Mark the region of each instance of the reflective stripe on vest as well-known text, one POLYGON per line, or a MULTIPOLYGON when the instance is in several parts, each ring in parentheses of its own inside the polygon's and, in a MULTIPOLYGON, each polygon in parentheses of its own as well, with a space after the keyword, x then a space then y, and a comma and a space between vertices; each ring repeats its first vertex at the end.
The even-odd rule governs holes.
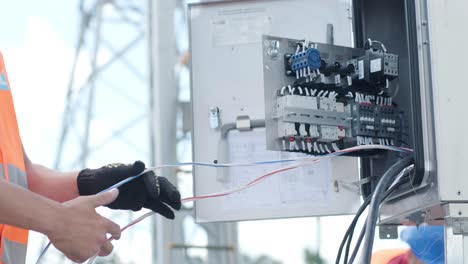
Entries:
MULTIPOLYGON (((26 173, 16 167, 16 166, 8 164, 10 165, 7 165, 8 178, 8 182, 19 186, 24 188, 28 188, 27 178, 26 173)), ((6 178, 4 174, 4 165, 0 163, 0 179, 5 180, 6 180, 6 178)))
POLYGON ((2 256, 1 260, 3 264, 24 264, 26 260, 26 254, 23 254, 26 252, 27 246, 27 245, 8 240, 9 239, 3 239, 2 244, 3 251, 1 255, 2 256))
MULTIPOLYGON (((8 178, 8 182, 19 186, 24 188, 28 188, 27 179, 26 173, 19 169, 15 166, 10 164, 7 165, 8 178)), ((4 172, 3 174, 4 169, 4 165, 0 163, 0 179, 5 179, 4 172)))

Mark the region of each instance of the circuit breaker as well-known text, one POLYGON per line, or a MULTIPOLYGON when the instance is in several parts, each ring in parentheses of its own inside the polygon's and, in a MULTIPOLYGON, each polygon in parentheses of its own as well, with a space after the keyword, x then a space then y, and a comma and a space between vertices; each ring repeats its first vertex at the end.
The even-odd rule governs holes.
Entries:
POLYGON ((305 153, 313 155, 321 155, 333 153, 354 146, 376 144, 388 146, 399 146, 401 141, 403 113, 393 99, 398 79, 398 55, 389 53, 385 50, 373 49, 359 49, 319 43, 303 40, 298 40, 269 36, 265 36, 263 41, 264 55, 264 63, 269 66, 264 68, 264 75, 267 124, 267 140, 269 149, 305 153))

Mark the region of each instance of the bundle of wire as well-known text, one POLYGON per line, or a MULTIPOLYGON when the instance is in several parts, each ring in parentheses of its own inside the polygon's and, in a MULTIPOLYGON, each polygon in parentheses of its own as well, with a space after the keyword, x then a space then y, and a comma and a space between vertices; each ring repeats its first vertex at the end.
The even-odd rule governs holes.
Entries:
MULTIPOLYGON (((338 156, 353 152, 367 150, 387 150, 401 152, 412 152, 412 150, 407 148, 379 145, 361 145, 321 156, 313 156, 263 161, 242 163, 228 163, 222 164, 203 162, 188 162, 162 165, 146 169, 145 171, 140 174, 128 178, 100 192, 100 193, 105 192, 118 187, 131 181, 151 170, 158 170, 164 168, 187 166, 201 166, 217 168, 242 167, 266 165, 270 164, 289 163, 296 162, 296 164, 291 166, 285 167, 272 171, 261 176, 242 186, 221 192, 204 195, 185 198, 180 201, 183 203, 226 196, 252 187, 273 175, 283 172, 310 165, 320 161, 321 160, 338 156)), ((148 212, 128 224, 120 230, 123 231, 130 227, 155 214, 154 212, 148 212)), ((50 241, 41 253, 36 262, 36 264, 40 264, 41 260, 49 248, 51 244, 50 241)), ((92 264, 96 256, 95 256, 88 261, 88 264, 92 264)), ((113 240, 112 236, 109 240, 113 240)))
POLYGON ((358 253, 365 235, 364 248, 362 254, 362 258, 360 263, 366 264, 370 262, 376 225, 378 218, 378 211, 380 204, 388 198, 397 188, 411 180, 408 172, 414 168, 413 162, 414 160, 412 156, 407 156, 396 163, 382 176, 373 193, 366 198, 354 217, 341 242, 337 255, 335 263, 340 264, 342 254, 346 243, 345 255, 343 261, 346 264, 353 263, 358 253), (371 205, 366 222, 363 226, 360 233, 351 256, 349 256, 350 248, 356 225, 361 215, 369 205, 371 205))

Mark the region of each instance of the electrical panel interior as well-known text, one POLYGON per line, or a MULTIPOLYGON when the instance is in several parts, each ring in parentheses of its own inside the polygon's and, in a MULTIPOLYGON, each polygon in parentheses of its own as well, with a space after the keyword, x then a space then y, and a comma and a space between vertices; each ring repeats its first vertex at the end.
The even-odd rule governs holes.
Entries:
MULTIPOLYGON (((383 43, 369 39, 365 48, 360 49, 279 37, 263 36, 264 75, 267 149, 318 155, 330 154, 351 147, 362 145, 371 145, 400 146, 404 133, 404 114, 393 97, 399 91, 399 56, 388 51, 383 43)), ((357 152, 352 155, 365 156, 368 152, 357 152)))

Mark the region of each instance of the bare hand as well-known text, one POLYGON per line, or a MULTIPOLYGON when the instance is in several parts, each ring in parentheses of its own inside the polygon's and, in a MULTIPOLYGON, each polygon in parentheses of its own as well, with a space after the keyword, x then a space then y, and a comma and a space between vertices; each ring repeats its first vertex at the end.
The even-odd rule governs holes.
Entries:
POLYGON ((47 234, 53 245, 72 261, 81 263, 97 254, 100 256, 107 256, 113 251, 113 245, 108 241, 107 234, 111 234, 114 239, 119 239, 121 233, 119 225, 101 216, 96 212, 95 208, 106 205, 114 201, 118 195, 118 189, 113 190, 105 193, 88 196, 83 196, 67 202, 63 204, 63 210, 57 220, 56 227, 47 234))

